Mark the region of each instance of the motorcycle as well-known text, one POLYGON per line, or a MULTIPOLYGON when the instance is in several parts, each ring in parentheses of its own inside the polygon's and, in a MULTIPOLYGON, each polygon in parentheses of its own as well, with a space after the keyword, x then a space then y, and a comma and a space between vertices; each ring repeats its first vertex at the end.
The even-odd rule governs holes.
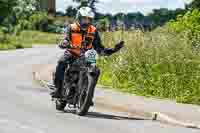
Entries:
MULTIPOLYGON (((96 85, 100 74, 100 70, 96 65, 97 56, 97 52, 93 48, 88 50, 84 49, 81 50, 80 57, 75 60, 72 64, 69 64, 65 70, 64 76, 64 80, 62 84, 61 94, 61 98, 55 100, 56 105, 56 109, 60 111, 63 111, 67 104, 70 108, 72 107, 76 110, 76 114, 80 116, 82 116, 86 115, 90 107, 93 106, 93 99, 96 85)), ((87 44, 83 44, 81 45, 85 45, 87 44)), ((121 47, 117 48, 120 49, 121 47)))
POLYGON ((96 67, 96 62, 97 52, 93 49, 89 49, 91 50, 84 51, 82 52, 80 57, 76 59, 73 63, 68 65, 65 71, 64 76, 64 80, 63 82, 61 94, 62 98, 56 99, 55 104, 56 102, 56 109, 61 111, 65 108, 68 103, 69 107, 72 105, 76 109, 76 113, 81 116, 86 115, 90 107, 90 106, 94 105, 92 100, 94 95, 94 92, 100 72, 97 66, 96 67), (70 92, 74 94, 71 96, 70 92))

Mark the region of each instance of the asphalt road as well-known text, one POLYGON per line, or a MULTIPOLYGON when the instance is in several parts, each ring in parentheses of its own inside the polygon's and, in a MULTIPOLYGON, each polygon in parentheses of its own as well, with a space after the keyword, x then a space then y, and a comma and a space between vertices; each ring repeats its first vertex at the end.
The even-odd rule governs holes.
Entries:
POLYGON ((11 51, 1 51, 0 54, 0 121, 0 133, 69 133, 81 133, 112 133, 166 133, 200 133, 200 130, 190 129, 177 126, 169 125, 162 123, 156 122, 149 120, 138 120, 134 118, 127 117, 122 113, 118 113, 102 109, 95 107, 91 109, 89 115, 84 117, 80 117, 74 114, 73 110, 64 112, 60 112, 56 111, 54 103, 51 100, 48 92, 46 89, 39 86, 34 83, 31 76, 32 70, 32 66, 35 64, 43 64, 45 63, 52 64, 56 62, 57 58, 62 52, 58 48, 52 47, 40 47, 36 48, 23 50, 11 51))

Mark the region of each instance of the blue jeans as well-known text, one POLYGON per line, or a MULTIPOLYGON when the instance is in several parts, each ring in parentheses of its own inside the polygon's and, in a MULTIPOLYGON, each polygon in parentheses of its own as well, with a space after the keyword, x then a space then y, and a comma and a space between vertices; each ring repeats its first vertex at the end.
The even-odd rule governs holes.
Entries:
POLYGON ((62 55, 58 61, 56 68, 55 77, 53 80, 54 80, 54 84, 57 89, 59 89, 63 86, 61 86, 64 79, 64 76, 65 70, 69 64, 72 64, 74 62, 75 58, 73 55, 70 54, 72 53, 66 52, 65 51, 64 55, 62 55))

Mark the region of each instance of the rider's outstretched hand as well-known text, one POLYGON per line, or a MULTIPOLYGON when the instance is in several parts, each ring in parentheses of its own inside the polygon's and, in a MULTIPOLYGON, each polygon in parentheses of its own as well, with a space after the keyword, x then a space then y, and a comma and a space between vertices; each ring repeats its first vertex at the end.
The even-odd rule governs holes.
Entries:
POLYGON ((122 48, 124 47, 124 43, 126 43, 124 41, 120 41, 119 43, 115 45, 114 50, 116 52, 117 52, 122 48))

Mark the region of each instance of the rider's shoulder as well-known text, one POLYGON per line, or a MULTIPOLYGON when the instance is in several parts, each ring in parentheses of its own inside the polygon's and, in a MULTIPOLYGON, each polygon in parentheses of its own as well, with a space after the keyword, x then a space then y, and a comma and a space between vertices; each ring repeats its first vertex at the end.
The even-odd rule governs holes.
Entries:
POLYGON ((90 25, 89 30, 89 31, 93 32, 97 32, 97 28, 93 25, 90 25))
POLYGON ((89 26, 96 29, 96 26, 92 24, 89 26))

